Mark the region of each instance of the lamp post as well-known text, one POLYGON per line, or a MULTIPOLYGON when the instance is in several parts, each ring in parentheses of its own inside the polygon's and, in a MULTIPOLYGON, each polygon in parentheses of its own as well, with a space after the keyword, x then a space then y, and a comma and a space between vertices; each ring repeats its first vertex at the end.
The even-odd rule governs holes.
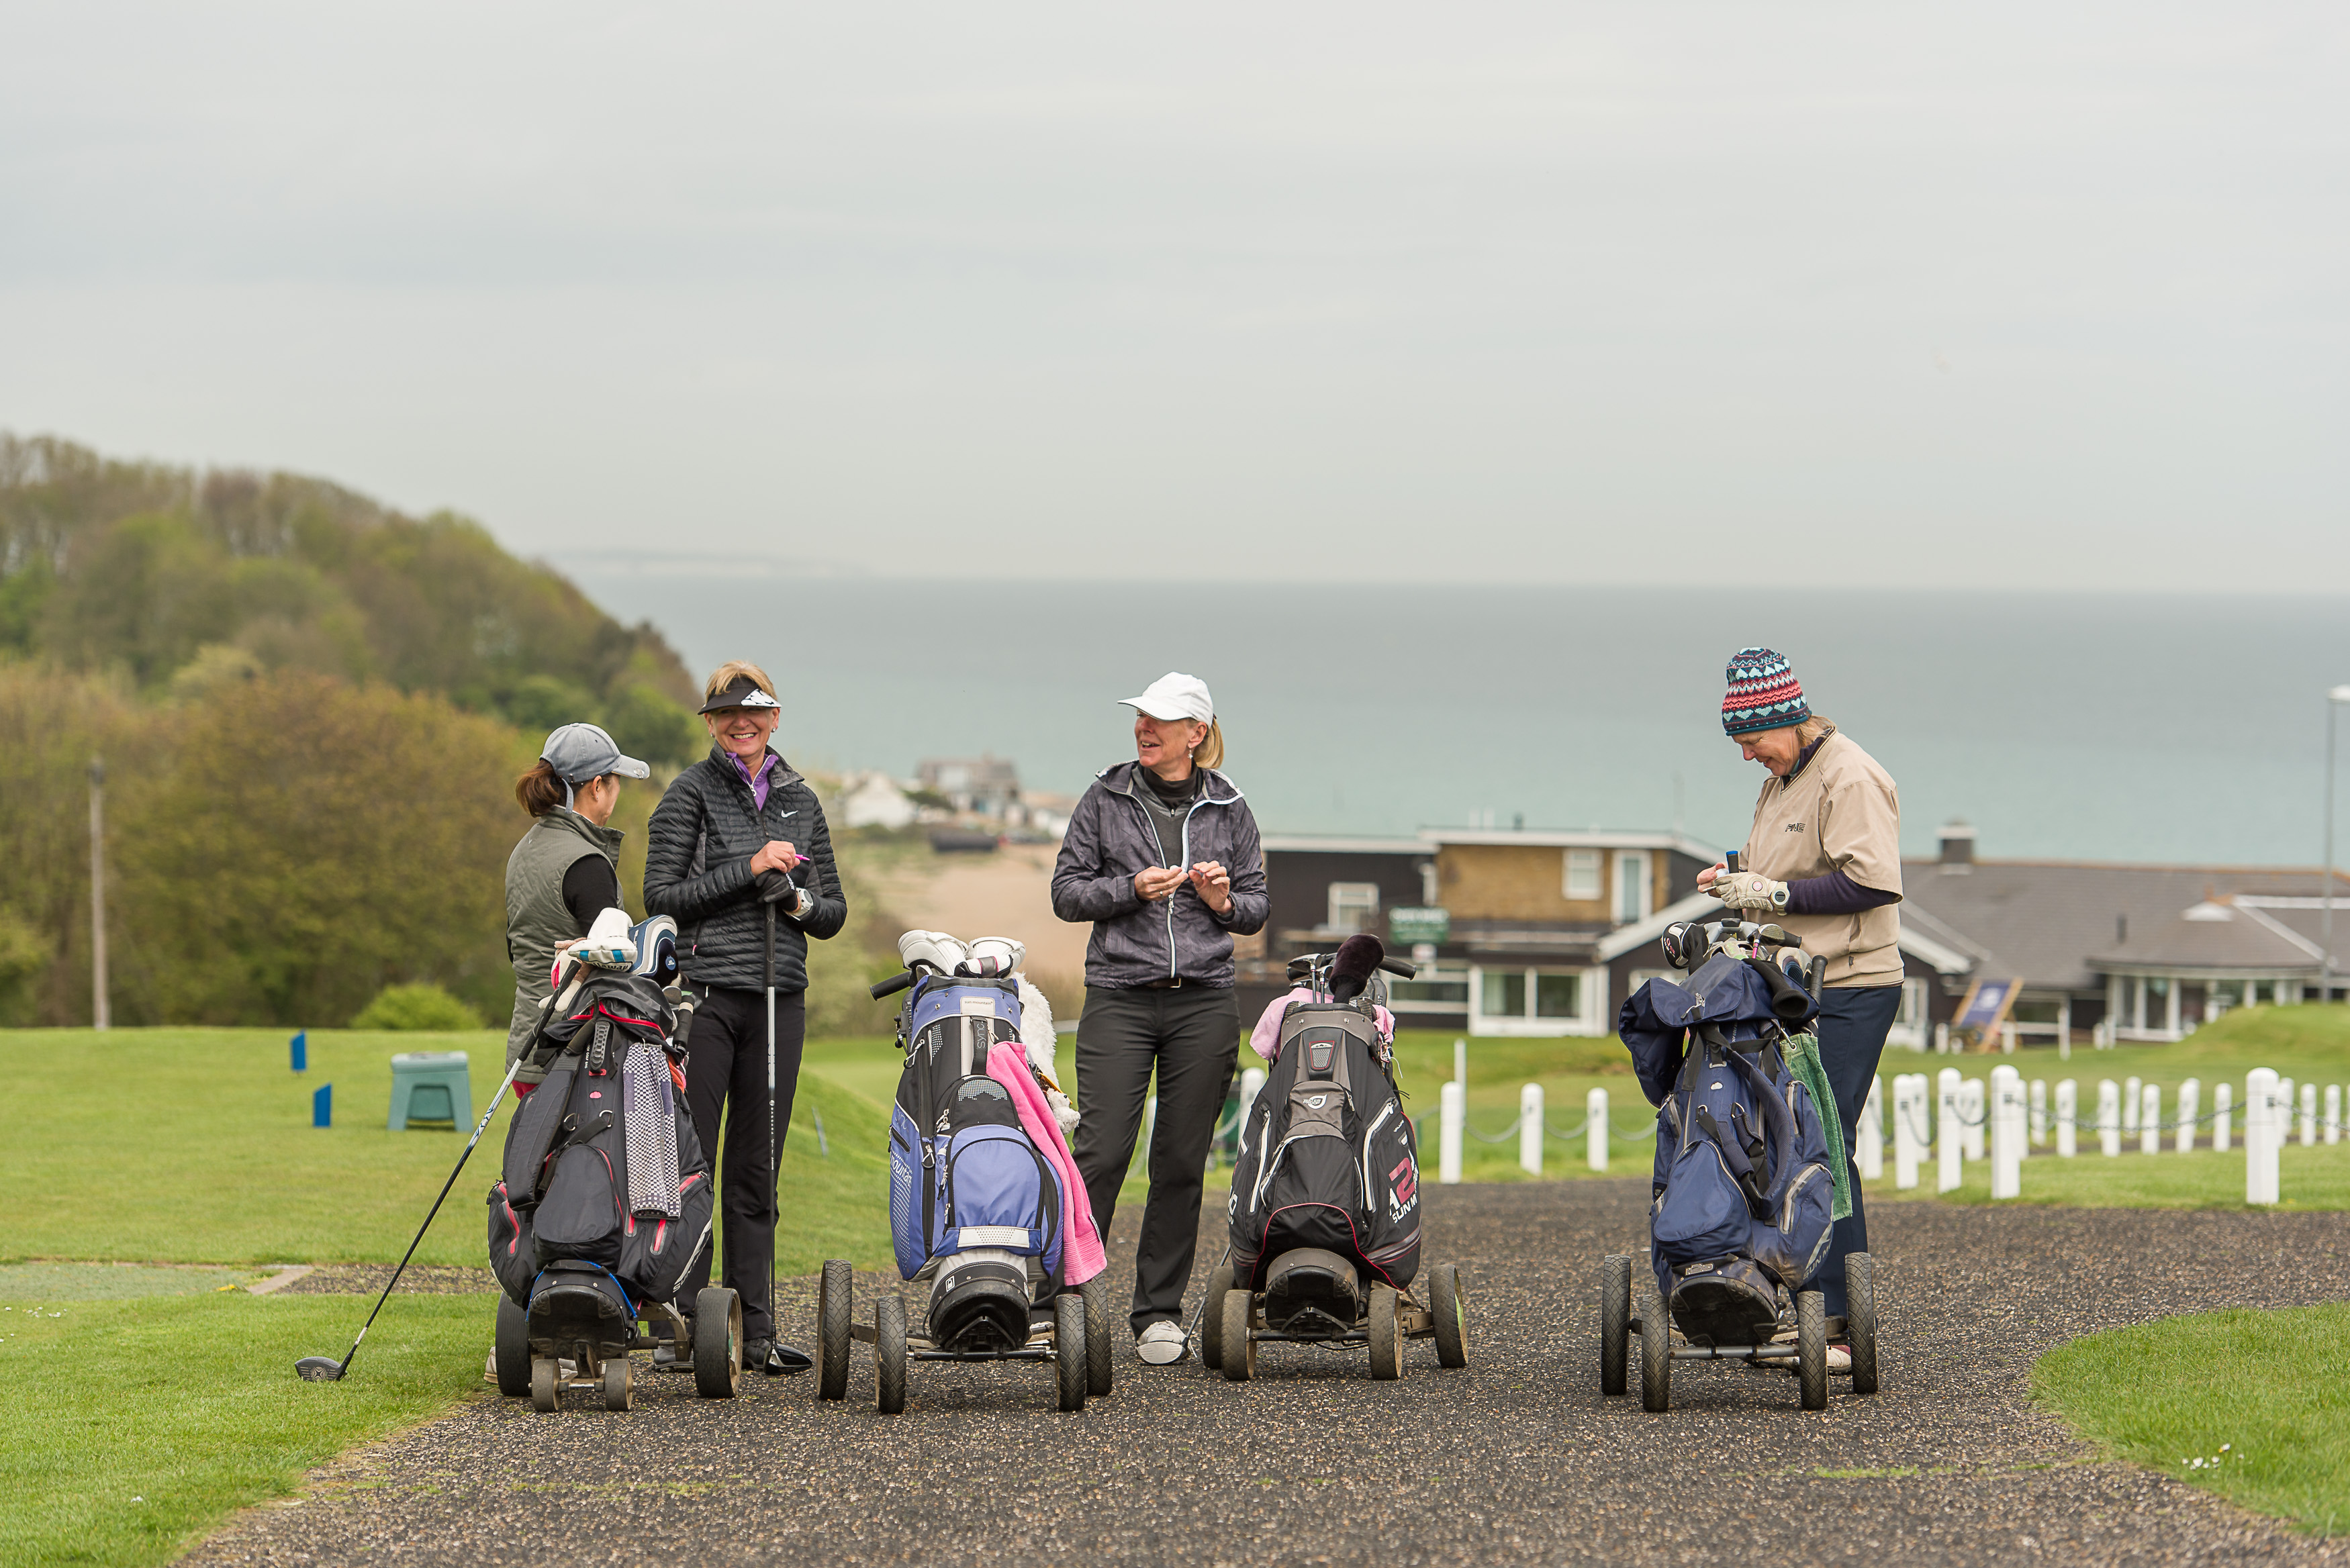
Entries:
POLYGON ((2335 877, 2334 845, 2334 774, 2336 713, 2339 707, 2350 701, 2350 683, 2333 687, 2327 694, 2327 732, 2325 780, 2324 883, 2322 892, 2321 943, 2322 947, 2321 1002, 2332 1002, 2334 966, 2332 929, 2335 877))

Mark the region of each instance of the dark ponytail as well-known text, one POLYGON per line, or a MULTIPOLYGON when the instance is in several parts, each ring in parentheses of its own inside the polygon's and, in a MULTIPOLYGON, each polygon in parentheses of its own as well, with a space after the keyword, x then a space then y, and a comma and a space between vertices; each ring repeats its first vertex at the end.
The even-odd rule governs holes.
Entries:
POLYGON ((565 803, 567 789, 565 782, 546 761, 541 759, 516 779, 514 794, 518 803, 533 818, 544 815, 565 803))

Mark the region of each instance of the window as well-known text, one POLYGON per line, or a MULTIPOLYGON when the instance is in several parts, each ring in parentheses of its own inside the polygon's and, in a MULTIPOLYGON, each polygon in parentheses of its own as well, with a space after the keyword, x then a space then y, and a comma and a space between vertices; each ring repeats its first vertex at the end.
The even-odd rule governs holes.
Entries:
POLYGON ((1618 924, 1631 923, 1647 919, 1650 912, 1649 858, 1646 851, 1620 851, 1615 857, 1617 880, 1615 918, 1618 924))
POLYGON ((1387 981, 1390 1006, 1399 1013, 1419 1011, 1459 1012, 1466 1009, 1470 996, 1466 972, 1423 970, 1422 978, 1408 981, 1393 978, 1387 981))
POLYGON ((1513 970, 1501 971, 1486 970, 1482 977, 1481 1012, 1490 1017, 1522 1017, 1525 1016, 1526 971, 1513 970))
POLYGON ((1565 855, 1564 898, 1573 901, 1598 901, 1604 897, 1601 877, 1601 853, 1595 849, 1567 849, 1565 855))
POLYGON ((1328 885, 1328 926, 1336 930, 1349 933, 1369 931, 1376 926, 1378 913, 1378 889, 1375 883, 1334 882, 1328 885))
POLYGON ((1922 1031, 1928 1020, 1928 996, 1926 983, 1921 980, 1908 979, 1902 981, 1902 995, 1897 1022, 1903 1028, 1922 1031))
POLYGON ((1581 976, 1577 974, 1544 972, 1537 975, 1535 984, 1535 1016, 1542 1018, 1570 1019, 1581 1017, 1580 997, 1581 976))

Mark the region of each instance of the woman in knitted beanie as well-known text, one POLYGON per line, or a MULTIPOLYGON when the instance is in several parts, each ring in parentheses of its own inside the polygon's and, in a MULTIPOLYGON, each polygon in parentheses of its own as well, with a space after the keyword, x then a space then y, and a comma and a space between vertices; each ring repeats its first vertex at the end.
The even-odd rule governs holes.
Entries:
MULTIPOLYGON (((1816 1033, 1849 1157, 1858 1120, 1901 998, 1903 968, 1898 947, 1901 877, 1897 787, 1884 768, 1831 722, 1812 713, 1788 660, 1770 649, 1747 647, 1730 659, 1721 722, 1746 759, 1767 771, 1737 874, 1721 865, 1700 873, 1698 886, 1721 898, 1726 909, 1775 921, 1801 940, 1804 954, 1829 960, 1816 1033)), ((1831 1245, 1808 1286, 1820 1290, 1835 1331, 1846 1313, 1845 1255, 1868 1249, 1857 1168, 1850 1172, 1852 1214, 1835 1223, 1831 1245)), ((1849 1369, 1849 1349, 1836 1343, 1828 1351, 1831 1370, 1849 1369)))

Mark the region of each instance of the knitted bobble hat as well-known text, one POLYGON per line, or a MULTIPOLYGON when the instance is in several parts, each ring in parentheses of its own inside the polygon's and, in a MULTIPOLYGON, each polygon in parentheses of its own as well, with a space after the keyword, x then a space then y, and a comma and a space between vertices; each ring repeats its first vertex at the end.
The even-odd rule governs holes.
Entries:
POLYGON ((1733 737, 1800 724, 1811 715, 1801 685, 1784 657, 1766 648, 1752 647, 1741 649, 1729 661, 1726 672, 1728 690, 1722 703, 1721 719, 1726 732, 1733 737))

